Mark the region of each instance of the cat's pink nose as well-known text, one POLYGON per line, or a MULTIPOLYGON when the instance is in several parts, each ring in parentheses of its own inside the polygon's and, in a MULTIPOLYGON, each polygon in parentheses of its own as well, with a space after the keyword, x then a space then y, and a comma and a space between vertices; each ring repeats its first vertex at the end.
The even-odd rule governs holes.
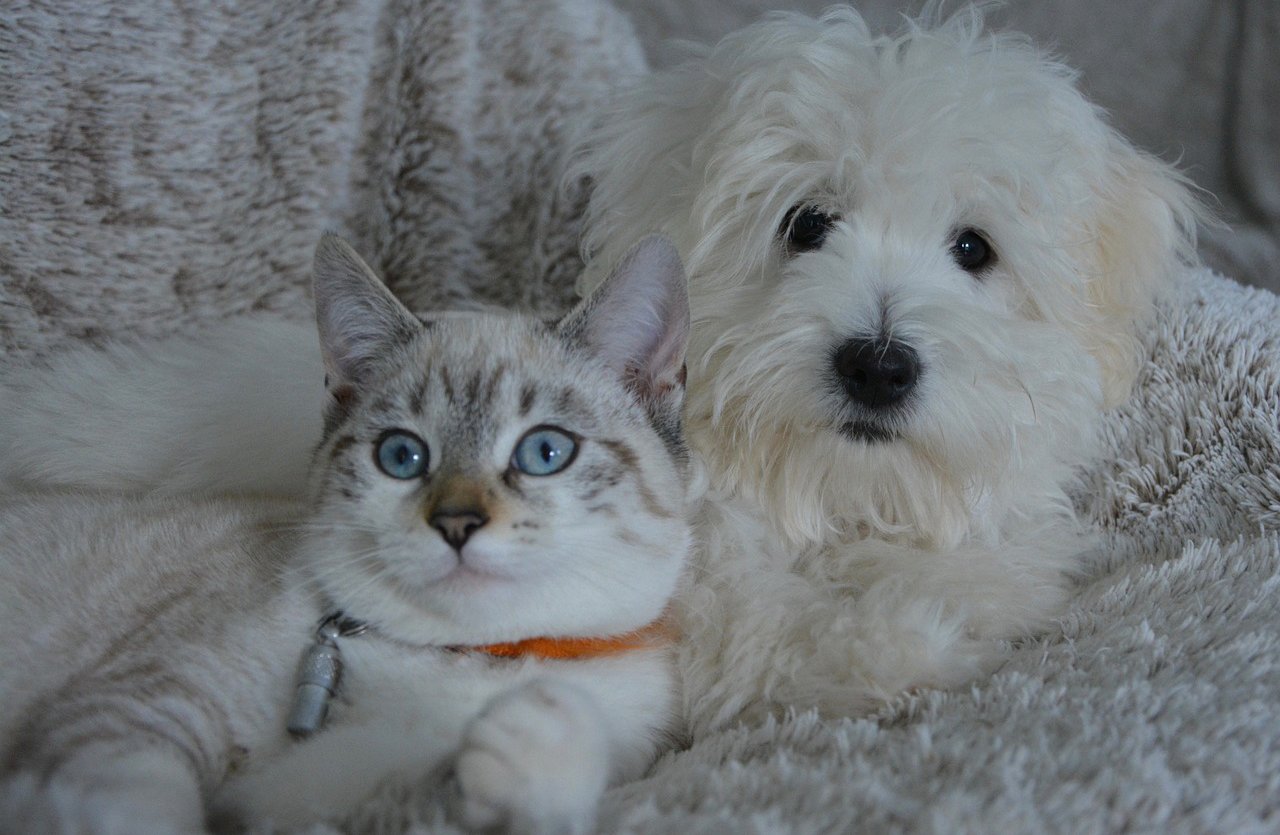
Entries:
POLYGON ((487 515, 481 510, 438 510, 429 517, 429 524, 437 530, 448 544, 459 552, 474 532, 485 525, 489 520, 487 515))

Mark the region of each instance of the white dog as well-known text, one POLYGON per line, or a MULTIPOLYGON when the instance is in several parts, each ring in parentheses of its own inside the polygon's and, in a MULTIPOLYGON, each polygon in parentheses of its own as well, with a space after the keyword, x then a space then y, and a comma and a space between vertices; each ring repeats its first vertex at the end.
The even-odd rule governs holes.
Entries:
POLYGON ((955 685, 992 666, 1004 640, 1042 629, 1062 610, 1071 573, 1090 544, 1066 494, 1076 469, 1091 455, 1094 424, 1104 408, 1127 397, 1137 363, 1135 335, 1163 278, 1194 255, 1193 231, 1201 211, 1182 176, 1119 137, 1074 86, 1074 74, 1016 35, 983 33, 980 11, 968 10, 938 25, 909 24, 897 37, 874 37, 854 10, 843 7, 816 19, 785 14, 740 31, 682 66, 647 77, 621 104, 578 165, 595 183, 588 219, 586 289, 640 236, 658 229, 676 240, 688 267, 694 332, 689 354, 687 430, 710 480, 701 526, 700 574, 684 598, 686 698, 697 728, 790 705, 853 714, 908 688, 955 685))
MULTIPOLYGON (((1063 608, 1071 574, 1090 544, 1066 494, 1076 469, 1091 456, 1093 427, 1103 408, 1126 397, 1137 363, 1135 337, 1162 279, 1193 254, 1193 231, 1200 209, 1181 176, 1120 138, 1074 86, 1074 75, 1017 36, 984 34, 978 12, 876 38, 853 10, 839 8, 818 19, 781 15, 731 36, 693 61, 643 80, 582 155, 576 174, 594 177, 584 287, 596 284, 628 246, 655 229, 675 239, 688 266, 693 314, 687 428, 705 471, 698 570, 682 598, 687 709, 695 731, 793 706, 841 716, 862 712, 908 688, 955 685, 993 667, 1005 640, 1044 629, 1063 608)), ((289 490, 302 484, 303 449, 317 434, 320 362, 309 330, 247 324, 200 341, 69 357, 45 371, 13 379, 0 422, 13 443, 0 460, 0 481, 289 490)))

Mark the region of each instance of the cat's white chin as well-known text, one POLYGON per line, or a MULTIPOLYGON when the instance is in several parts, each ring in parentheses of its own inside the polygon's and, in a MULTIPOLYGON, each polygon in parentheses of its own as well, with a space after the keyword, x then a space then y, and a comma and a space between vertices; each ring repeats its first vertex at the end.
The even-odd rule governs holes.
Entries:
POLYGON ((454 566, 429 584, 432 589, 450 593, 476 591, 490 588, 499 584, 508 584, 517 579, 510 574, 491 569, 482 564, 478 565, 464 557, 456 561, 454 566))
MULTIPOLYGON (((593 637, 623 634, 647 625, 662 614, 670 594, 639 595, 621 604, 608 605, 602 594, 592 598, 590 591, 560 577, 532 578, 508 578, 461 566, 427 586, 412 590, 393 581, 360 587, 338 581, 323 583, 323 593, 332 607, 368 624, 383 635, 412 645, 441 647, 484 644, 540 637, 593 637)), ((665 583, 661 590, 671 591, 665 583)))
POLYGON ((408 573, 402 568, 397 572, 403 581, 427 595, 464 593, 507 585, 528 579, 540 573, 539 562, 525 554, 511 553, 510 549, 468 543, 460 553, 450 548, 431 549, 423 560, 408 573))

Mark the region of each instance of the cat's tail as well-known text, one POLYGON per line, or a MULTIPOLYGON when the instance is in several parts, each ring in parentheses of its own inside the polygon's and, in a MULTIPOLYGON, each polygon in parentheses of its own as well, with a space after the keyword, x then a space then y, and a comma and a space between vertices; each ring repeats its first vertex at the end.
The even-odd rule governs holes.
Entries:
POLYGON ((22 487, 64 487, 171 492, 194 490, 291 495, 303 493, 309 460, 322 429, 321 414, 325 400, 324 371, 314 327, 273 319, 246 318, 221 322, 197 335, 69 351, 40 366, 10 370, 0 377, 0 490, 22 487))

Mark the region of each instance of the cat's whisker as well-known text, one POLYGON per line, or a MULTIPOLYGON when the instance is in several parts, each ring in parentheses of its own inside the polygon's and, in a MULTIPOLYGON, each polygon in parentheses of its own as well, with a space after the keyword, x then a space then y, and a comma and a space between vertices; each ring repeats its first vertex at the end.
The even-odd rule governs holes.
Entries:
POLYGON ((352 568, 359 568, 367 571, 370 567, 377 569, 372 576, 376 577, 387 572, 387 555, 385 549, 375 548, 362 552, 336 555, 331 559, 315 563, 315 569, 314 573, 318 576, 338 577, 345 578, 352 568))
POLYGON ((322 534, 352 531, 359 532, 386 533, 386 526, 352 520, 324 520, 297 523, 291 526, 282 524, 282 529, 290 529, 298 531, 318 533, 322 534))
POLYGON ((618 587, 618 583, 606 582, 597 574, 590 572, 589 567, 576 564, 569 564, 562 568, 576 577, 587 585, 595 588, 600 591, 609 592, 615 591, 618 587))
POLYGON ((331 559, 314 562, 315 572, 340 572, 355 567, 385 564, 385 552, 379 548, 361 552, 351 552, 334 555, 331 559))

